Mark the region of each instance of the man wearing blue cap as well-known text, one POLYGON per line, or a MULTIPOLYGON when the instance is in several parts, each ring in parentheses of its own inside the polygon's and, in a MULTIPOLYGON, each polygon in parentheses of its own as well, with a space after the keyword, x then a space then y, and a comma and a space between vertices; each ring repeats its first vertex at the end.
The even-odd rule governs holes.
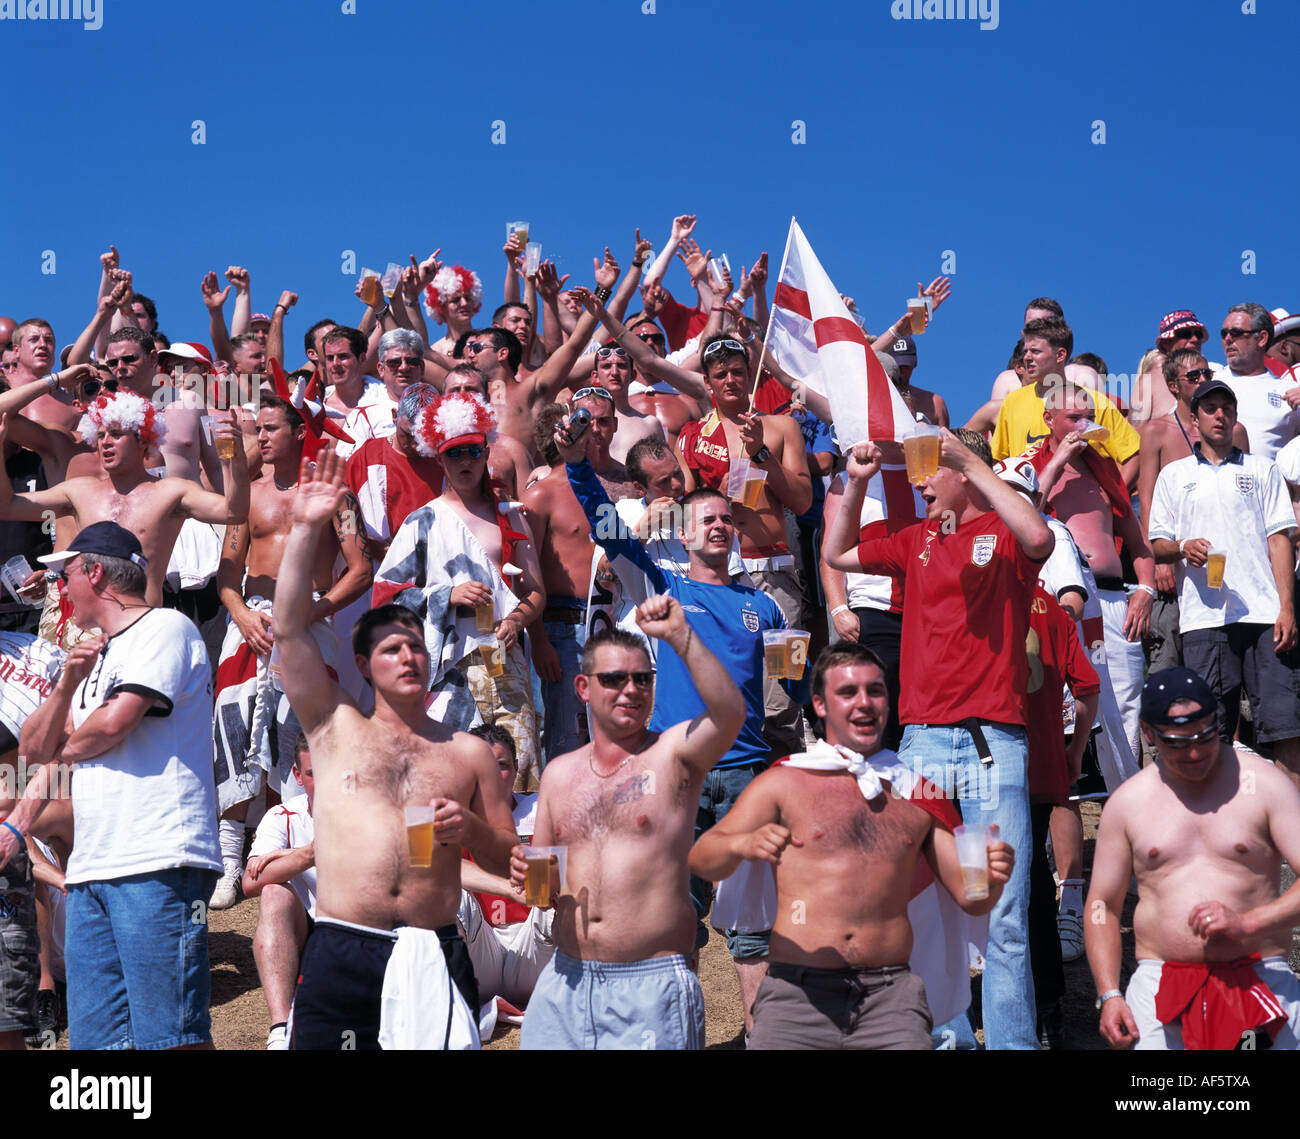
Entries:
POLYGON ((1187 668, 1174 668, 1151 674, 1143 689, 1140 714, 1144 735, 1157 752, 1157 762, 1126 781, 1105 805, 1098 835, 1085 930, 1087 955, 1099 996, 1100 1032, 1112 1048, 1169 1049, 1300 1048, 1300 983, 1287 964, 1292 927, 1300 921, 1300 882, 1279 896, 1281 860, 1295 866, 1300 858, 1300 793, 1281 770, 1249 751, 1237 751, 1218 735, 1218 697, 1202 677, 1187 668), (1124 994, 1119 988, 1121 956, 1120 918, 1130 879, 1136 873, 1139 899, 1133 918, 1138 965, 1124 994))

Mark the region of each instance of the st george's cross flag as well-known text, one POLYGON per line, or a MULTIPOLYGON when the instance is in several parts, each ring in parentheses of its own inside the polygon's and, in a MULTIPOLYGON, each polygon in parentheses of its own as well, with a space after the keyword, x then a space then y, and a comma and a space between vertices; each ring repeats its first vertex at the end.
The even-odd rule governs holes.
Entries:
POLYGON ((790 376, 828 398, 837 442, 843 451, 860 441, 901 440, 915 433, 916 421, 882 367, 861 327, 855 322, 796 221, 792 218, 771 312, 767 351, 790 376))

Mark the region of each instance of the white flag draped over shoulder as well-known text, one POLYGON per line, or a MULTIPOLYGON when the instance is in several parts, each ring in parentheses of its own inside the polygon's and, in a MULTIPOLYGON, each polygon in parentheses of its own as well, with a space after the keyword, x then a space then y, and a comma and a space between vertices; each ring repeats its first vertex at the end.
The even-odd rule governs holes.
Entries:
POLYGON ((915 433, 916 421, 883 369, 860 326, 853 319, 796 221, 792 220, 772 306, 767 350, 787 373, 829 399, 836 439, 842 450, 867 439, 899 441, 915 433))

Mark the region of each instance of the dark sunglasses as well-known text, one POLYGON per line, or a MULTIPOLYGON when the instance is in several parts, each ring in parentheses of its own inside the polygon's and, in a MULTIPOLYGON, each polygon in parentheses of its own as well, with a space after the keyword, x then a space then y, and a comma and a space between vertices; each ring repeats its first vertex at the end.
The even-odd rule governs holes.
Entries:
POLYGON ((661 345, 665 345, 665 338, 663 334, 659 333, 637 333, 636 337, 644 342, 653 342, 661 345))
POLYGON ((611 356, 621 359, 626 359, 628 355, 627 351, 623 347, 616 345, 606 345, 597 349, 595 354, 598 359, 605 359, 611 356))
POLYGON ((111 378, 100 381, 95 379, 83 381, 81 388, 81 399, 85 401, 93 398, 102 390, 115 394, 118 390, 120 382, 116 379, 111 378))
POLYGON ((441 453, 444 457, 454 460, 465 458, 476 459, 482 457, 484 450, 481 444, 470 444, 450 447, 441 453))
POLYGON ((118 356, 114 358, 108 358, 103 361, 106 366, 110 368, 115 368, 119 365, 132 365, 139 361, 142 357, 140 353, 135 353, 118 356))
POLYGON ((573 402, 586 398, 593 397, 605 399, 614 404, 614 397, 608 390, 602 387, 589 386, 580 389, 576 392, 573 398, 573 402))
POLYGON ((1170 735, 1160 732, 1156 733, 1157 738, 1166 745, 1176 750, 1185 750, 1193 745, 1206 743, 1218 736, 1218 725, 1216 716, 1216 722, 1203 731, 1192 736, 1182 736, 1170 735))
POLYGON ((655 670, 635 671, 630 671, 619 670, 598 673, 594 675, 603 688, 614 691, 621 691, 626 685, 629 677, 637 689, 648 690, 654 685, 655 670))
POLYGON ((1207 338, 1207 333, 1205 329, 1199 326, 1179 329, 1170 334, 1171 339, 1190 339, 1194 338, 1203 340, 1207 338))
POLYGON ((700 356, 702 361, 707 360, 713 355, 723 351, 727 351, 747 355, 744 345, 734 339, 728 338, 711 343, 700 356))
POLYGON ((495 347, 494 342, 485 342, 473 340, 465 342, 465 351, 476 353, 486 347, 495 347))
POLYGON ((414 368, 422 364, 422 357, 414 356, 393 356, 384 361, 386 367, 391 370, 395 370, 403 365, 414 368))
POLYGON ((1201 368, 1188 370, 1181 378, 1194 382, 1199 382, 1203 379, 1207 380, 1213 378, 1213 370, 1208 368, 1201 368))
POLYGON ((1226 340, 1229 339, 1236 340, 1253 336, 1257 334, 1254 330, 1229 328, 1222 328, 1220 334, 1222 339, 1226 340))

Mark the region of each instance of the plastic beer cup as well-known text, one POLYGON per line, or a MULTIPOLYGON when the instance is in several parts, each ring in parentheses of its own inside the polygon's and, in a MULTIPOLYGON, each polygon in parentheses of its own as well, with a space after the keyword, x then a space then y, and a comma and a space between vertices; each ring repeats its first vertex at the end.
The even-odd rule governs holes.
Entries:
POLYGON ((987 845, 989 838, 987 827, 959 825, 954 831, 958 857, 966 900, 971 901, 985 899, 989 896, 987 866, 987 845))
POLYGON ((405 813, 410 865, 414 867, 431 867, 434 836, 434 819, 435 809, 431 806, 406 806, 405 813))
POLYGON ((1208 552, 1206 568, 1208 587, 1214 589, 1222 589, 1224 582, 1227 550, 1220 547, 1212 547, 1208 552))

